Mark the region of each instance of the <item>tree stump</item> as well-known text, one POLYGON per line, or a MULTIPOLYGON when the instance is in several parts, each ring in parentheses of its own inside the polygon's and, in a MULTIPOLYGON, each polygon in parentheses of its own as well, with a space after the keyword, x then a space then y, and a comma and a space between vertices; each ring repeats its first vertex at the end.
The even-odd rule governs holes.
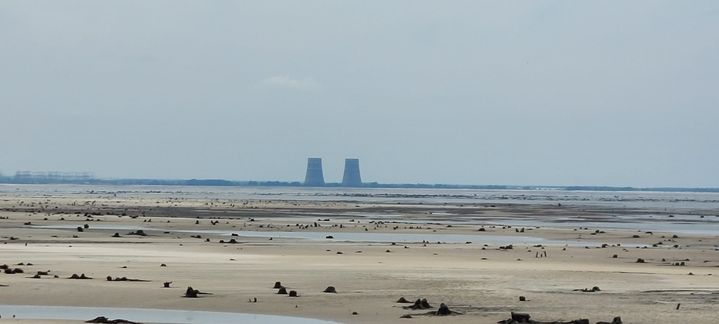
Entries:
POLYGON ((442 316, 451 315, 451 312, 447 305, 443 303, 441 303, 438 310, 437 309, 436 315, 442 316))

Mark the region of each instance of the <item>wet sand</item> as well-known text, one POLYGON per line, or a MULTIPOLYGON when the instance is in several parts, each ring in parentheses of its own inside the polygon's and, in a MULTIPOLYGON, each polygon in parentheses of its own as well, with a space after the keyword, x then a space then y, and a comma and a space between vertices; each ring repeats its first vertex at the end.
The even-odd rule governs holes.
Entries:
MULTIPOLYGON (((493 323, 508 318, 511 311, 529 312, 533 319, 548 321, 587 318, 593 323, 621 316, 625 323, 714 323, 719 309, 719 258, 717 235, 590 228, 572 220, 595 220, 593 224, 650 213, 665 221, 673 211, 583 205, 527 204, 459 204, 402 202, 287 200, 238 200, 234 199, 166 197, 58 193, 52 196, 32 195, 4 196, 0 201, 0 264, 23 269, 25 273, 0 275, 0 304, 127 307, 200 310, 285 315, 353 323, 432 323, 442 319, 422 313, 435 310, 442 302, 461 314, 449 318, 456 323, 493 323), (340 233, 387 233, 471 235, 477 238, 463 243, 383 242, 339 242, 332 237, 324 240, 231 236, 202 231, 318 232, 328 235, 340 233), (426 297, 433 308, 425 310, 410 310, 394 302, 402 296, 409 300, 426 297), (507 226, 507 219, 531 221, 557 219, 558 227, 507 226), (586 246, 556 243, 539 246, 520 240, 526 236, 557 241, 586 242, 586 246), (518 237, 511 250, 490 242, 490 236, 518 237), (280 295, 271 287, 277 281, 300 294, 297 298, 280 295), (211 293, 197 298, 182 298, 187 286, 211 293), (129 231, 99 226, 145 228, 147 236, 128 235, 129 231), (105 280, 107 276, 147 280, 143 282, 105 280), (82 273, 94 279, 74 280, 65 278, 82 273), (596 286, 602 290, 595 292, 574 291, 596 286), (36 272, 49 270, 49 275, 31 278, 36 272), (328 286, 335 286, 337 294, 322 292, 328 286), (164 281, 172 281, 171 288, 162 288, 164 281), (399 319, 404 314, 412 314, 412 319, 399 319), (69 225, 71 229, 46 228, 69 225)), ((714 217, 711 210, 681 211, 696 220, 714 217)), ((2 314, 1 322, 8 321, 9 314, 2 314)))

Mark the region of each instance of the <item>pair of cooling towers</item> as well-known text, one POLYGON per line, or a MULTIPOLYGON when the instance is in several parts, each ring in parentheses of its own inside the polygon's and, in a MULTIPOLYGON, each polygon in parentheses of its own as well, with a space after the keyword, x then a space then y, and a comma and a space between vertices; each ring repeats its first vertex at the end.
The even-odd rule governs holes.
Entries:
MULTIPOLYGON (((308 158, 306 175, 304 185, 307 186, 324 186, 325 184, 322 166, 322 158, 308 158)), ((341 185, 347 187, 358 187, 362 185, 359 164, 359 159, 349 159, 345 159, 345 164, 343 177, 341 185)))

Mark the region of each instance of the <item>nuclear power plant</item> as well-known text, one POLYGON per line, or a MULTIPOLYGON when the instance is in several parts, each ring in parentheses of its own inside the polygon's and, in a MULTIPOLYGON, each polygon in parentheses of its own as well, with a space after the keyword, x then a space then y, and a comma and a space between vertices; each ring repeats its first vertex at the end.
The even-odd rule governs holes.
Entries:
MULTIPOLYGON (((335 186, 340 185, 344 187, 358 187, 362 186, 359 163, 359 159, 353 158, 345 159, 345 164, 342 182, 340 184, 334 183, 328 184, 331 186, 335 186)), ((308 158, 304 186, 319 187, 327 185, 324 180, 322 164, 322 158, 308 158)))
POLYGON ((362 185, 359 163, 359 159, 349 158, 345 160, 345 164, 343 178, 342 182, 342 186, 349 187, 358 187, 362 185))
POLYGON ((308 158, 307 163, 307 167, 305 180, 304 185, 309 186, 324 186, 325 184, 323 173, 322 164, 322 158, 308 158))

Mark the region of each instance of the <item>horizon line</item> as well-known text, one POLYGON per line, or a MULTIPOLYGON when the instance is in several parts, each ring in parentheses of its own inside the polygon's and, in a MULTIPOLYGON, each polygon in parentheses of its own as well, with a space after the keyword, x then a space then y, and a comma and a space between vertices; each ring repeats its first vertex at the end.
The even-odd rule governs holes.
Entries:
MULTIPOLYGON (((301 180, 233 180, 221 178, 110 178, 59 179, 36 177, 25 178, 14 176, 0 176, 0 184, 84 184, 88 185, 97 184, 122 185, 167 185, 216 186, 270 186, 332 188, 344 187, 341 182, 328 182, 323 186, 313 186, 305 185, 301 180)), ((581 190, 604 191, 670 191, 719 192, 719 187, 673 186, 633 186, 611 185, 558 185, 536 184, 468 184, 407 182, 403 183, 385 183, 373 181, 374 182, 364 182, 360 185, 350 188, 415 188, 420 189, 424 188, 463 189, 512 189, 535 190, 581 190)))

